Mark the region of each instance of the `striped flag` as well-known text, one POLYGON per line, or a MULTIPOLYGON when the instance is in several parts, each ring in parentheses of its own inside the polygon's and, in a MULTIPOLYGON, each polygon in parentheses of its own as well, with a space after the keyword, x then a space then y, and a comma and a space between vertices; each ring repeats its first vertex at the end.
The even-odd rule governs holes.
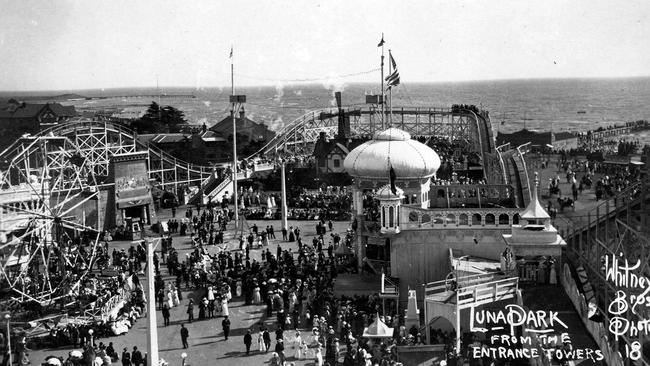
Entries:
POLYGON ((394 59, 390 50, 389 51, 389 57, 393 70, 393 72, 384 79, 387 81, 387 87, 390 88, 393 86, 396 86, 400 84, 400 77, 395 60, 394 59))

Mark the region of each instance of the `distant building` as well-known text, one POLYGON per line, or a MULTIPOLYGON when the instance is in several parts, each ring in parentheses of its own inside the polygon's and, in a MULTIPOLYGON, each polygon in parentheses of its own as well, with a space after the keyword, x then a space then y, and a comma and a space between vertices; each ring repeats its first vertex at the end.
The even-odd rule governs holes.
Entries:
POLYGON ((513 147, 520 146, 529 142, 533 148, 550 148, 554 150, 569 150, 578 148, 578 140, 579 136, 568 132, 538 132, 525 129, 510 134, 502 133, 498 133, 496 140, 498 146, 508 143, 513 147))
POLYGON ((138 139, 142 142, 148 142, 175 157, 195 164, 208 165, 227 160, 231 157, 229 148, 229 144, 226 139, 211 131, 201 131, 197 133, 174 133, 142 134, 138 135, 138 139))
MULTIPOLYGON (((255 122, 244 115, 244 113, 240 113, 240 117, 236 118, 237 132, 238 136, 245 136, 245 141, 249 143, 260 142, 267 142, 275 137, 275 132, 271 131, 265 124, 255 122)), ((232 141, 233 128, 232 121, 232 117, 228 116, 208 129, 215 132, 229 141, 232 141)), ((239 143, 240 139, 237 140, 239 143)))
POLYGON ((13 141, 20 136, 28 133, 35 134, 44 129, 57 125, 77 116, 77 113, 74 106, 64 106, 58 103, 27 103, 12 100, 0 105, 0 147, 5 148, 13 141))
POLYGON ((27 132, 34 133, 62 122, 64 122, 73 117, 78 116, 74 106, 64 106, 58 103, 47 103, 43 104, 18 102, 13 99, 4 105, 0 106, 0 126, 4 128, 9 125, 12 128, 18 128, 27 132))
POLYGON ((345 158, 349 153, 349 149, 341 143, 335 140, 330 141, 326 139, 326 135, 323 131, 315 145, 313 154, 316 159, 316 169, 319 174, 340 173, 346 172, 342 164, 345 158))

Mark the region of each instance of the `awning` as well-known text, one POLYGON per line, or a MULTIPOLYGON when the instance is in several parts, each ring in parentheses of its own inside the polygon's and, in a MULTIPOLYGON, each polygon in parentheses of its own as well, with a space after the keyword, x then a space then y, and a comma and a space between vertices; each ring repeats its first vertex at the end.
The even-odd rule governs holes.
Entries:
POLYGON ((116 192, 116 201, 118 208, 123 209, 125 208, 139 206, 153 203, 150 187, 138 187, 138 188, 119 191, 121 192, 116 192))

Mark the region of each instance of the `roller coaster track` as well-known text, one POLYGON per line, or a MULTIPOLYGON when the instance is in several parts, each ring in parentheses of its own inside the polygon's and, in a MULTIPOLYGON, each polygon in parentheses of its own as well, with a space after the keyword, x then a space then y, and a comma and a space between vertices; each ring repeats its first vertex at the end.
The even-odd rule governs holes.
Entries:
MULTIPOLYGON (((0 161, 4 163, 0 170, 6 170, 10 167, 23 171, 25 176, 38 175, 45 163, 24 152, 27 146, 38 149, 40 139, 65 138, 69 143, 65 143, 67 155, 79 154, 89 161, 96 177, 108 176, 110 162, 112 155, 139 152, 147 152, 150 179, 157 182, 162 188, 176 192, 182 188, 203 187, 215 195, 228 186, 229 177, 219 181, 212 167, 192 164, 176 158, 151 144, 140 141, 134 131, 117 123, 91 120, 77 120, 52 127, 32 136, 23 136, 0 154, 0 161)), ((490 121, 487 112, 455 108, 435 108, 393 107, 393 126, 403 129, 414 136, 439 137, 467 142, 471 150, 479 154, 483 162, 483 168, 489 181, 495 183, 505 183, 506 178, 499 152, 495 149, 490 121)), ((248 157, 249 160, 260 157, 270 158, 278 154, 298 156, 311 156, 316 141, 322 132, 331 138, 337 134, 338 126, 339 108, 313 110, 287 124, 277 135, 256 153, 248 157)), ((371 138, 381 127, 381 117, 378 109, 373 107, 341 109, 349 121, 351 137, 357 139, 371 138)), ((8 174, 4 174, 2 184, 11 186, 8 174)), ((243 174, 239 179, 246 178, 248 174, 243 174)), ((200 189, 194 193, 206 193, 200 189)))
MULTIPOLYGON (((27 176, 38 173, 43 167, 43 162, 23 154, 27 146, 38 147, 39 141, 54 138, 66 138, 70 143, 65 145, 68 155, 78 154, 87 159, 93 168, 94 174, 99 177, 108 176, 110 160, 113 155, 137 152, 146 152, 148 157, 149 177, 160 184, 165 189, 177 189, 187 186, 197 186, 209 179, 213 172, 213 167, 197 165, 183 161, 174 157, 151 144, 140 142, 135 132, 119 124, 103 121, 81 120, 58 125, 42 131, 38 135, 21 137, 0 154, 0 160, 6 166, 0 167, 0 171, 12 168, 17 168, 26 172, 27 176)), ((11 182, 6 179, 1 183, 11 186, 11 182)))
MULTIPOLYGON (((486 175, 491 174, 489 181, 498 182, 505 182, 505 174, 492 174, 503 171, 503 164, 498 153, 495 148, 490 120, 487 112, 482 111, 476 112, 468 109, 456 108, 435 108, 393 107, 393 126, 404 130, 415 136, 434 136, 446 138, 453 140, 463 140, 470 143, 472 151, 480 154, 486 175)), ((338 129, 339 109, 319 109, 308 112, 289 123, 270 141, 256 153, 247 158, 251 159, 260 156, 272 156, 277 154, 305 156, 311 155, 314 145, 321 133, 325 133, 329 138, 335 137, 338 129)), ((381 114, 377 108, 371 107, 342 109, 342 113, 349 119, 351 138, 371 138, 381 127, 381 114)))

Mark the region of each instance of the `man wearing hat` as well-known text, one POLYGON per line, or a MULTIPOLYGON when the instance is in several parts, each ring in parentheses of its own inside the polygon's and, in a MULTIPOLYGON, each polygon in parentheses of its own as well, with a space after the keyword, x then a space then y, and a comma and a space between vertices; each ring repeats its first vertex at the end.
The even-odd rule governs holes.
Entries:
POLYGON ((229 319, 230 318, 226 315, 224 319, 222 321, 222 327, 225 339, 226 340, 228 340, 230 330, 231 322, 229 319))
POLYGON ((279 355, 281 363, 280 362, 281 365, 284 364, 285 359, 284 350, 284 344, 283 339, 278 339, 275 348, 275 352, 279 355))
POLYGON ((246 355, 248 355, 249 354, 252 342, 252 337, 250 329, 249 329, 245 335, 244 338, 244 342, 246 349, 246 355))
POLYGON ((188 317, 188 321, 191 323, 194 318, 193 311, 194 303, 192 299, 190 299, 189 302, 187 310, 188 317))

